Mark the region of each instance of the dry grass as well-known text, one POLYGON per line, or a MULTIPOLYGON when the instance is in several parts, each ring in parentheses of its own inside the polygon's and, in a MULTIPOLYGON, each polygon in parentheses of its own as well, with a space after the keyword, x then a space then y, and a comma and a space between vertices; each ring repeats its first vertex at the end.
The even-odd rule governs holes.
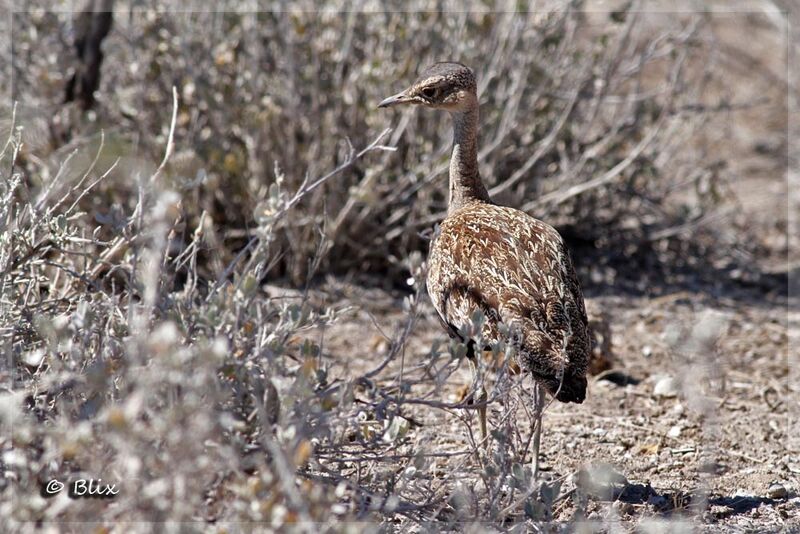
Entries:
POLYGON ((36 185, 48 183, 61 160, 78 148, 73 173, 94 158, 101 127, 107 133, 102 162, 122 161, 87 207, 106 214, 110 205, 128 213, 136 206, 135 173, 149 174, 160 159, 166 138, 172 86, 178 86, 181 105, 176 128, 177 150, 164 174, 163 186, 180 192, 184 200, 176 240, 185 243, 204 212, 220 246, 215 257, 199 257, 204 276, 218 279, 225 264, 251 238, 254 214, 270 197, 270 186, 282 175, 287 189, 296 190, 306 175, 319 175, 343 162, 351 145, 364 146, 386 127, 394 126, 387 143, 399 151, 370 158, 339 179, 304 198, 299 216, 275 231, 275 246, 282 250, 270 273, 301 285, 309 278, 308 263, 323 236, 330 243, 319 257, 324 272, 384 272, 404 278, 403 257, 428 245, 418 234, 443 216, 450 126, 434 114, 377 112, 375 103, 411 80, 422 65, 444 58, 459 58, 478 70, 482 109, 481 169, 496 200, 528 210, 591 242, 624 238, 629 256, 657 241, 709 223, 710 210, 726 193, 724 162, 705 153, 704 147, 715 142, 713 119, 722 112, 759 103, 756 99, 733 102, 716 97, 714 68, 720 54, 701 15, 657 20, 655 26, 638 12, 602 18, 571 9, 529 13, 352 13, 301 11, 283 13, 166 13, 155 17, 139 10, 117 16, 114 31, 105 43, 106 67, 94 121, 81 120, 75 108, 58 105, 71 62, 69 16, 30 12, 15 16, 17 31, 37 28, 36 40, 21 39, 17 45, 13 89, 27 145, 35 157, 24 160, 36 185), (697 148, 693 141, 698 131, 711 138, 697 148), (32 54, 34 47, 53 51, 46 58, 32 54))

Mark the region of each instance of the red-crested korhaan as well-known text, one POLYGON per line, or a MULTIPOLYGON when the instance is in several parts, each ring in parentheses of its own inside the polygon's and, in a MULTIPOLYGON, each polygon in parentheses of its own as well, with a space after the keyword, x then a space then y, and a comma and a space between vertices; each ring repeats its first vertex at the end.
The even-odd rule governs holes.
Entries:
MULTIPOLYGON (((455 62, 441 62, 428 67, 409 88, 382 101, 378 107, 412 104, 449 112, 453 125, 453 145, 449 171, 449 209, 431 246, 428 261, 427 289, 433 305, 450 335, 469 344, 468 357, 475 362, 475 339, 464 339, 465 326, 470 324, 475 310, 481 310, 485 318, 481 334, 485 345, 502 340, 515 349, 519 364, 536 382, 538 417, 536 446, 541 428, 542 388, 561 402, 583 403, 587 387, 586 373, 591 347, 583 296, 569 253, 562 238, 553 227, 519 210, 494 204, 479 174, 478 159, 479 108, 475 75, 469 67, 455 62)), ((485 439, 485 408, 481 413, 481 429, 485 439)), ((484 389, 476 374, 474 389, 484 389)))

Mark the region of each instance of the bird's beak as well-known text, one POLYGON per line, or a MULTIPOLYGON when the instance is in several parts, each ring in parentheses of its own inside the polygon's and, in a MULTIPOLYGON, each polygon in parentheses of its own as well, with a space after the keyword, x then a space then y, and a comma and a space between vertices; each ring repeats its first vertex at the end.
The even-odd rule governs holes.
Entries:
POLYGON ((380 102, 377 107, 379 108, 383 108, 411 102, 413 100, 408 96, 406 95, 405 91, 397 94, 389 97, 380 102))

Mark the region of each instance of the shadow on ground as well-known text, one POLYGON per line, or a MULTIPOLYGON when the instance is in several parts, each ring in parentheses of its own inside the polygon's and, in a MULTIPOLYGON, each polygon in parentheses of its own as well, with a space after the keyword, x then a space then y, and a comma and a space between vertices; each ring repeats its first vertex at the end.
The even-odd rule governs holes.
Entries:
POLYGON ((748 513, 762 506, 775 506, 787 500, 762 497, 739 495, 730 496, 720 495, 710 495, 700 490, 696 490, 687 492, 679 490, 666 490, 660 491, 647 484, 629 483, 610 494, 594 496, 595 500, 603 502, 612 502, 616 501, 634 505, 650 505, 656 513, 667 517, 674 513, 683 511, 696 512, 708 509, 716 516, 721 517, 748 513))

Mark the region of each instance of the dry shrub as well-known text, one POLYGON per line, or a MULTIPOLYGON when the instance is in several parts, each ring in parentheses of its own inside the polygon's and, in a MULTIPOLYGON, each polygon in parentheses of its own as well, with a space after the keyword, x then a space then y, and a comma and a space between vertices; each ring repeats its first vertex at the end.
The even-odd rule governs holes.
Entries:
MULTIPOLYGON (((28 196, 20 170, 13 164, 21 147, 21 130, 17 129, 0 154, 0 166, 12 169, 0 192, 0 282, 4 291, 0 309, 0 338, 9 356, 1 370, 11 385, 0 397, 1 461, 4 473, 1 510, 5 529, 33 528, 36 524, 95 523, 141 529, 158 522, 178 529, 176 522, 252 523, 279 528, 293 523, 330 525, 342 520, 375 522, 397 517, 420 523, 435 520, 451 524, 477 518, 496 521, 519 517, 547 521, 560 483, 535 483, 523 461, 529 452, 532 424, 518 426, 511 414, 529 403, 505 370, 512 355, 500 342, 493 353, 502 355, 490 403, 502 398, 508 408, 494 435, 496 451, 485 458, 471 431, 468 448, 443 456, 458 457, 458 472, 431 477, 441 453, 434 442, 421 447, 408 438, 416 406, 459 412, 468 405, 441 401, 444 385, 463 364, 466 345, 433 346, 425 359, 403 367, 401 356, 418 316, 425 271, 420 253, 412 254, 404 267, 411 272, 416 293, 406 300, 406 321, 379 352, 371 369, 357 374, 329 374, 333 360, 323 352, 316 330, 335 321, 344 310, 314 308, 303 290, 268 298, 257 281, 271 261, 274 232, 302 199, 373 152, 384 150, 379 137, 330 173, 304 183, 294 195, 277 191, 259 219, 250 260, 227 266, 236 276, 205 291, 197 291, 197 258, 206 238, 199 223, 184 254, 171 258, 170 237, 180 218, 180 195, 156 188, 164 166, 139 181, 136 208, 118 223, 120 237, 106 241, 96 237, 103 229, 77 207, 103 178, 91 182, 92 166, 63 195, 50 188, 28 196), (71 499, 66 489, 51 497, 44 490, 52 479, 65 483, 92 478, 115 484, 119 494, 113 499, 71 499), (477 475, 485 490, 459 488, 450 496, 455 481, 477 475), (480 463, 479 472, 470 474, 469 463, 474 456, 480 463), (356 475, 361 468, 378 472, 373 478, 356 475), (398 481, 393 474, 398 464, 406 468, 398 481)), ((465 331, 479 334, 483 318, 478 313, 465 331)), ((460 415, 467 429, 470 411, 460 415)))
MULTIPOLYGON (((221 246, 200 256, 201 272, 217 278, 224 263, 251 238, 255 212, 280 176, 294 190, 305 177, 336 166, 347 157, 348 143, 362 147, 387 125, 395 127, 388 142, 400 150, 358 164, 353 171, 304 198, 293 218, 279 229, 275 245, 282 252, 271 273, 302 284, 322 233, 329 244, 320 261, 320 271, 402 274, 402 259, 413 250, 425 251, 428 242, 419 235, 440 219, 446 207, 446 179, 450 140, 449 123, 436 113, 377 111, 375 104, 411 81, 425 64, 452 58, 469 64, 478 72, 482 109, 480 169, 496 199, 556 223, 571 239, 628 255, 701 226, 724 193, 724 162, 708 158, 694 137, 725 104, 708 91, 715 54, 700 16, 672 17, 622 11, 603 16, 570 7, 543 12, 338 12, 334 3, 325 11, 295 7, 286 12, 155 12, 138 10, 117 13, 115 29, 105 44, 106 66, 94 122, 78 121, 72 108, 59 109, 49 128, 55 145, 84 146, 87 160, 96 148, 98 128, 107 130, 106 160, 127 159, 93 197, 91 211, 108 214, 110 205, 129 214, 136 197, 130 175, 156 162, 164 140, 171 86, 178 86, 181 103, 176 132, 179 149, 166 172, 165 184, 181 192, 183 225, 174 238, 174 248, 185 246, 203 211, 221 246)), ((15 60, 14 92, 24 104, 19 113, 37 115, 25 107, 57 99, 70 65, 70 49, 58 43, 69 39, 70 16, 33 12, 16 15, 17 29, 38 28, 36 46, 55 52, 45 59, 28 55, 35 42, 20 42, 15 60)), ((42 178, 67 152, 66 146, 50 161, 38 159, 28 162, 42 178)))
POLYGON ((419 312, 427 231, 444 212, 450 125, 439 116, 411 111, 390 115, 373 109, 378 101, 412 79, 421 65, 447 58, 459 59, 478 70, 483 117, 481 170, 497 199, 555 221, 568 233, 601 246, 623 234, 632 255, 642 243, 670 242, 706 219, 725 189, 719 182, 721 164, 687 148, 714 108, 704 92, 710 50, 703 38, 703 19, 695 16, 643 25, 645 15, 622 11, 601 22, 573 7, 542 13, 318 12, 310 7, 282 13, 120 11, 106 45, 107 61, 96 112, 80 118, 73 107, 55 105, 69 70, 69 15, 34 11, 15 14, 14 93, 19 100, 0 161, 0 342, 9 356, 0 370, 12 386, 0 396, 2 467, 0 516, 10 529, 45 521, 189 521, 254 522, 278 528, 297 521, 331 526, 337 519, 428 522, 550 520, 563 480, 533 482, 528 466, 531 425, 510 415, 526 411, 529 401, 502 364, 492 402, 503 398, 505 409, 488 454, 481 454, 471 434, 467 449, 444 452, 406 440, 416 406, 444 410, 468 424, 461 405, 441 402, 442 387, 465 357, 463 345, 434 346, 424 359, 397 368, 419 312), (284 274, 299 287, 318 273, 380 273, 405 284, 410 271, 417 292, 407 298, 407 321, 376 356, 371 372, 334 377, 313 329, 335 321, 339 310, 311 307, 306 289, 268 299, 260 282, 284 274), (38 496, 43 482, 86 475, 118 482, 124 493, 111 502, 38 496), (455 458, 451 473, 436 466, 442 455, 455 458), (51 115, 35 109, 50 101, 51 115))

